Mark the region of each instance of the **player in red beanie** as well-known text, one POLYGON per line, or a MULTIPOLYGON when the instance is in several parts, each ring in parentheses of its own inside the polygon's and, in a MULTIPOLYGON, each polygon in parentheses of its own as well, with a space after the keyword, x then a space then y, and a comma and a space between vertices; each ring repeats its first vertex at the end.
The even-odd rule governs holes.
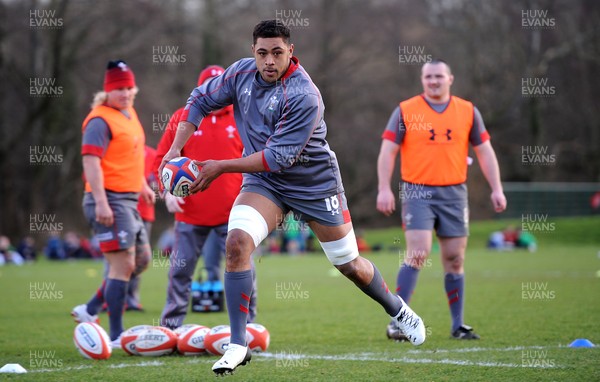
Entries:
POLYGON ((132 71, 124 61, 119 60, 117 61, 112 61, 108 64, 104 79, 104 91, 108 93, 114 90, 124 88, 133 88, 136 86, 134 73, 132 71))
POLYGON ((97 321, 97 314, 103 302, 107 302, 110 315, 110 336, 113 347, 120 347, 120 336, 123 330, 122 317, 129 280, 134 275, 138 275, 147 267, 150 257, 150 249, 147 233, 137 208, 139 197, 153 205, 155 198, 154 192, 149 186, 144 175, 144 158, 145 134, 133 105, 137 90, 134 74, 123 60, 109 62, 104 77, 104 92, 97 93, 90 112, 82 124, 82 161, 86 181, 83 202, 84 213, 93 230, 102 252, 109 265, 109 271, 104 283, 87 304, 78 305, 71 313, 77 322, 97 321))

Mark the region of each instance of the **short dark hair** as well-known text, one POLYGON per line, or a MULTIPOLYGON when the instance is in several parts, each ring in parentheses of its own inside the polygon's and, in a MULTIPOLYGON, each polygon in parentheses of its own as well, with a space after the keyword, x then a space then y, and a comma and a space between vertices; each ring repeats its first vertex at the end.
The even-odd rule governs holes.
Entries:
MULTIPOLYGON (((443 64, 447 67, 449 75, 450 74, 452 74, 452 71, 450 66, 445 60, 437 58, 435 58, 426 63, 427 64, 443 64)), ((425 65, 424 63, 423 67, 425 65)))
POLYGON ((290 29, 278 20, 272 19, 274 20, 266 20, 262 21, 255 26, 253 33, 253 43, 256 44, 258 38, 272 38, 281 37, 286 44, 289 44, 290 36, 290 29))

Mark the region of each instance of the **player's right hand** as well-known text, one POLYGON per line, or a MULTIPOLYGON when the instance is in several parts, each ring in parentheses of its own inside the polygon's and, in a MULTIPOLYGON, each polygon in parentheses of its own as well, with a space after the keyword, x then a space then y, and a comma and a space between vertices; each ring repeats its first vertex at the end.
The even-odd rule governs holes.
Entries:
POLYGON ((108 203, 96 203, 95 210, 96 222, 97 222, 108 227, 112 226, 114 223, 114 216, 113 212, 108 203))
POLYGON ((184 199, 180 197, 177 197, 168 192, 165 195, 165 202, 167 209, 170 213, 182 213, 184 212, 182 208, 181 209, 181 205, 185 203, 184 199))
POLYGON ((158 172, 158 180, 159 178, 161 185, 162 183, 162 175, 163 169, 168 162, 173 159, 181 156, 180 151, 172 149, 170 149, 164 156, 159 167, 158 172))
POLYGON ((390 188, 389 190, 378 191, 377 202, 377 210, 384 214, 384 215, 389 216, 393 214, 395 210, 395 203, 396 205, 395 198, 393 193, 390 188))

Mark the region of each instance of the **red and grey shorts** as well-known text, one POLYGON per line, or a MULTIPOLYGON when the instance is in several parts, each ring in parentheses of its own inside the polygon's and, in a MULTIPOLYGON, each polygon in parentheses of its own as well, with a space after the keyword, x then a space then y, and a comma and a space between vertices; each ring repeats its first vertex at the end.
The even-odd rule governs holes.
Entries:
POLYGON ((313 221, 325 226, 339 226, 351 221, 350 213, 344 192, 336 193, 324 198, 318 199, 310 199, 306 200, 302 199, 286 197, 258 184, 253 184, 249 185, 243 185, 241 192, 250 192, 259 194, 269 199, 281 209, 285 215, 291 210, 297 220, 308 222, 313 221))
POLYGON ((402 225, 405 230, 435 230, 438 237, 463 237, 469 235, 469 218, 468 193, 466 184, 446 186, 429 186, 403 182, 400 188, 400 193, 402 225))
POLYGON ((140 246, 149 244, 148 236, 142 219, 137 209, 138 198, 138 193, 119 193, 107 192, 107 196, 110 208, 112 209, 114 217, 114 221, 112 226, 106 226, 96 221, 95 209, 96 205, 90 192, 85 194, 83 206, 84 214, 94 233, 96 239, 99 243, 100 249, 103 253, 125 250, 134 246, 140 246))

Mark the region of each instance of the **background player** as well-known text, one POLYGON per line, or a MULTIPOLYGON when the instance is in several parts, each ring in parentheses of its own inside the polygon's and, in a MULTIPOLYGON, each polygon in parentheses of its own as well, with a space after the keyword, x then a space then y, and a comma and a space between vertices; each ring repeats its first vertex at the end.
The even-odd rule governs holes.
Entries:
MULTIPOLYGON (((140 299, 139 287, 140 281, 140 275, 136 274, 132 274, 128 284, 127 292, 125 302, 125 311, 143 311, 140 299)), ((137 207, 139 213, 142 220, 148 236, 148 242, 151 243, 151 235, 152 225, 155 220, 155 203, 146 202, 145 198, 140 196, 137 207)), ((146 144, 144 152, 144 174, 147 184, 154 190, 158 189, 158 185, 153 167, 156 156, 156 150, 146 144)), ((97 291, 94 300, 104 301, 104 291, 105 281, 97 291)), ((104 279, 106 279, 109 271, 109 265, 105 258, 105 264, 104 279)), ((102 306, 102 312, 108 309, 106 302, 102 306)))
POLYGON ((198 162, 202 169, 192 188, 193 192, 204 191, 224 173, 244 173, 243 187, 230 214, 226 247, 225 293, 231 329, 231 341, 223 357, 213 365, 213 371, 218 374, 228 373, 251 359, 251 353, 246 345, 245 332, 249 301, 252 291, 251 254, 291 209, 300 219, 308 222, 332 264, 369 296, 380 304, 417 346, 425 340, 425 329, 422 321, 401 299, 390 292, 376 267, 370 262, 359 255, 336 157, 325 139, 327 130, 323 117, 324 107, 320 93, 293 53, 289 29, 275 19, 257 24, 253 33, 252 58, 241 59, 232 65, 220 76, 195 89, 189 99, 172 146, 163 159, 161 166, 171 159, 177 157, 186 142, 209 112, 233 104, 237 127, 244 145, 244 158, 225 160, 211 160, 198 162))
MULTIPOLYGON (((433 229, 435 229, 439 240, 445 277, 444 281, 452 319, 451 336, 458 339, 479 339, 478 335, 463 322, 464 298, 464 261, 468 230, 467 170, 468 144, 472 145, 483 173, 492 190, 491 201, 496 213, 506 209, 506 199, 503 192, 497 160, 479 111, 471 103, 450 94, 450 89, 454 78, 448 65, 444 61, 436 60, 422 66, 421 80, 424 93, 401 103, 393 112, 384 133, 377 166, 379 180, 377 202, 377 209, 388 217, 395 211, 395 197, 390 184, 396 158, 401 152, 402 206, 402 223, 405 230, 406 244, 406 254, 397 279, 397 292, 405 301, 409 301, 415 287, 419 272, 431 250, 433 229)), ((405 339, 405 334, 392 324, 387 327, 388 338, 400 340, 405 339)))
MULTIPOLYGON (((144 157, 145 135, 133 106, 137 90, 134 74, 124 61, 110 61, 105 74, 104 91, 96 95, 90 112, 83 122, 82 150, 84 175, 86 180, 83 207, 85 215, 94 231, 102 252, 109 264, 109 272, 105 284, 103 296, 108 305, 110 325, 110 337, 113 342, 113 347, 120 347, 119 337, 123 330, 122 318, 128 282, 132 274, 139 274, 146 269, 150 256, 150 249, 146 231, 136 206, 141 195, 147 203, 154 203, 155 197, 154 191, 147 184, 144 175, 144 157)), ((97 321, 97 313, 103 303, 95 294, 89 303, 75 307, 72 312, 74 319, 79 322, 97 321)))

